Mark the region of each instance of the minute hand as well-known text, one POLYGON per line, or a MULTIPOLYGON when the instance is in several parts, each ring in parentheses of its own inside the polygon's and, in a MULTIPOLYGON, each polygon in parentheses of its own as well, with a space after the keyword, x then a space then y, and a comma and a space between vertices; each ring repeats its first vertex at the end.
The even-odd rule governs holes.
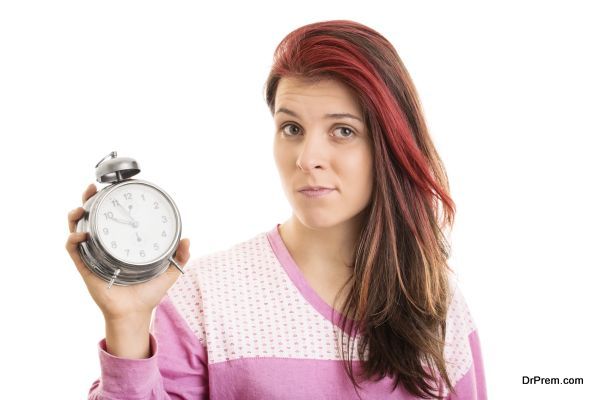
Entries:
POLYGON ((136 222, 131 215, 131 213, 126 210, 119 202, 118 205, 131 220, 132 222, 136 223, 136 222))
POLYGON ((137 222, 128 221, 120 219, 113 217, 109 217, 109 218, 118 223, 129 225, 130 225, 135 228, 136 226, 137 228, 137 222))

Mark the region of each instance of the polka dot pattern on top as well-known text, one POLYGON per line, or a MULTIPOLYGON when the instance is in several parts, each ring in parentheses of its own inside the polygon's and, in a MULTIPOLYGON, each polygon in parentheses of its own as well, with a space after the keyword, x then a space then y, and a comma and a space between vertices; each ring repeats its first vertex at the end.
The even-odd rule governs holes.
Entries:
MULTIPOLYGON (((451 275, 449 280, 451 296, 449 307, 446 320, 446 331, 444 353, 444 358, 446 362, 446 367, 450 380, 453 385, 460 380, 471 367, 473 362, 473 357, 469 340, 469 336, 476 328, 464 297, 459 287, 455 276, 451 275)), ((443 388, 445 389, 444 395, 448 395, 447 388, 443 388)))
MULTIPOLYGON (((209 364, 245 358, 269 357, 326 360, 342 360, 338 343, 341 339, 344 350, 350 337, 321 313, 307 300, 287 274, 264 232, 224 250, 190 260, 185 268, 186 273, 180 276, 168 293, 175 307, 185 320, 196 337, 206 346, 209 364)), ((472 361, 468 336, 475 328, 463 296, 454 283, 454 291, 448 312, 445 355, 451 380, 454 384, 470 369, 472 361)), ((352 350, 352 360, 358 360, 357 347, 361 335, 357 335, 352 350)))
MULTIPOLYGON (((265 233, 262 233, 229 249, 194 259, 191 265, 186 266, 186 273, 178 279, 169 292, 172 301, 199 340, 206 344, 210 364, 239 358, 260 357, 276 357, 330 360, 342 360, 336 342, 341 340, 342 332, 309 304, 286 274, 272 250, 265 233)), ((352 359, 358 359, 355 346, 352 359)), ((344 333, 344 346, 349 337, 344 333)))

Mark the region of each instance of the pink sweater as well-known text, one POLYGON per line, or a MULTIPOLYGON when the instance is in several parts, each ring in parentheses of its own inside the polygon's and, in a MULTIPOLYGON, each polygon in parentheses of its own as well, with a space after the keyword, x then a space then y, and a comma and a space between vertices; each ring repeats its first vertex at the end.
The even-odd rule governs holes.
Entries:
MULTIPOLYGON (((186 273, 179 278, 156 308, 150 331, 151 357, 146 359, 126 359, 113 356, 106 351, 105 338, 98 345, 102 376, 91 385, 88 399, 219 399, 357 399, 352 383, 346 376, 336 342, 339 338, 343 316, 330 306, 310 287, 282 241, 276 225, 271 231, 259 234, 226 250, 190 260, 185 268, 186 273)), ((445 353, 449 374, 457 394, 453 396, 443 389, 447 399, 486 399, 485 379, 477 331, 464 299, 453 277, 453 295, 448 314, 445 353)), ((362 399, 417 399, 399 387, 391 393, 392 380, 387 377, 378 382, 362 383, 362 399)), ((356 348, 352 351, 355 368, 360 370, 356 348)), ((357 332, 344 331, 344 342, 357 332)))

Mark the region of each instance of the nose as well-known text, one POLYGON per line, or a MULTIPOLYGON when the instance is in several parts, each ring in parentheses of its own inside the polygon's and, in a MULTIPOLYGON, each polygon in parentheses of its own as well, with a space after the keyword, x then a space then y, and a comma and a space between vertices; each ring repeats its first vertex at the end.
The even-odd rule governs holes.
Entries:
POLYGON ((326 157, 327 147, 322 138, 324 135, 306 133, 303 137, 302 142, 299 147, 299 152, 297 157, 296 166, 300 168, 303 171, 308 171, 315 168, 323 168, 326 162, 326 157))

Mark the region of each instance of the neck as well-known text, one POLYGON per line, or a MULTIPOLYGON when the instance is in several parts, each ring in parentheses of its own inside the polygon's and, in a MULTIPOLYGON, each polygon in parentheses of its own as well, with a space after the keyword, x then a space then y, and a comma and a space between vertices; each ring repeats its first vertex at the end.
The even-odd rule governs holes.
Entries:
POLYGON ((354 252, 361 225, 360 216, 340 224, 322 229, 314 229, 306 226, 293 215, 287 221, 279 226, 279 232, 287 248, 299 267, 303 272, 326 276, 348 276, 353 272, 352 264, 354 252))

